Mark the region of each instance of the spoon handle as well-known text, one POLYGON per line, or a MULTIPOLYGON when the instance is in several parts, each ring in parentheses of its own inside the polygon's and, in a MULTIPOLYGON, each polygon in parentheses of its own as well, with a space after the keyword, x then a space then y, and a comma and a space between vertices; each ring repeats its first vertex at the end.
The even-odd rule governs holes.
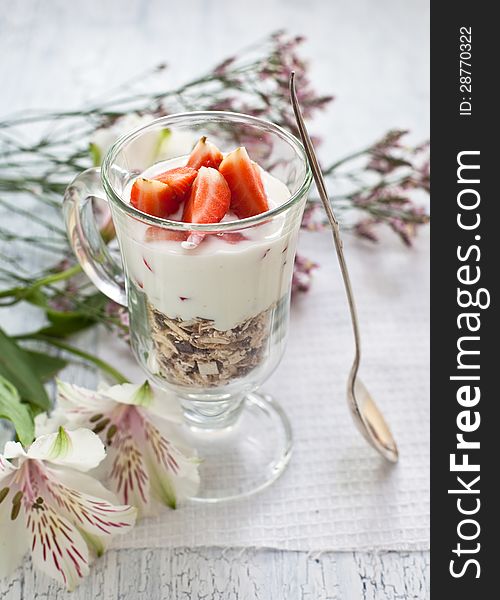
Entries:
POLYGON ((300 134, 308 158, 319 195, 327 215, 332 231, 337 255, 343 279, 349 307, 354 338, 355 346, 355 354, 354 361, 350 376, 351 381, 354 382, 358 370, 361 357, 361 351, 359 325, 355 301, 348 270, 344 254, 339 224, 335 216, 329 199, 321 169, 310 137, 307 131, 298 100, 295 85, 295 72, 292 71, 290 78, 290 92, 292 105, 300 134))

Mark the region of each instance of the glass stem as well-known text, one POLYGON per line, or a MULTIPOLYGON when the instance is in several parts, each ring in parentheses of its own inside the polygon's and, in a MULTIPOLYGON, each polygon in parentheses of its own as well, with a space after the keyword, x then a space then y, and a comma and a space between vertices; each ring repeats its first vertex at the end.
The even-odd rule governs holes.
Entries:
POLYGON ((239 394, 234 396, 226 395, 221 396, 220 400, 210 397, 210 401, 205 401, 197 395, 196 399, 187 397, 180 397, 180 401, 182 406, 186 423, 191 427, 210 430, 217 429, 223 429, 232 425, 236 422, 243 408, 244 394, 239 394))

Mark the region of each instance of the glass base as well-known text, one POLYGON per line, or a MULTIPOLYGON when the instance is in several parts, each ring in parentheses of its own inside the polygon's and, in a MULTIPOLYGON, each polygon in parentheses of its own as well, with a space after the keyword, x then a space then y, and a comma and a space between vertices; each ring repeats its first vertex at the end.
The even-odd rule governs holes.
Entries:
POLYGON ((198 493, 190 500, 212 503, 243 498, 261 491, 277 479, 284 471, 290 459, 292 447, 292 434, 290 424, 286 415, 282 409, 270 396, 258 393, 249 393, 242 401, 238 417, 231 425, 218 429, 208 429, 186 424, 184 430, 188 443, 196 449, 201 460, 200 469, 200 487, 198 493))

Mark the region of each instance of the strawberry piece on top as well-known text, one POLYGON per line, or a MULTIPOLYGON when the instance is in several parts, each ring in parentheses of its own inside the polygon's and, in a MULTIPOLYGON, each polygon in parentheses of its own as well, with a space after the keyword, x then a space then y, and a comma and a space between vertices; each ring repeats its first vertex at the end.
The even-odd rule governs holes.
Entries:
POLYGON ((196 177, 197 173, 194 169, 186 167, 179 167, 181 168, 172 169, 151 179, 139 178, 134 182, 131 192, 131 204, 143 212, 155 216, 164 218, 177 212, 181 203, 187 196, 196 177))
POLYGON ((150 215, 158 217, 166 217, 168 213, 167 207, 171 204, 172 192, 168 185, 157 180, 142 178, 137 178, 134 183, 131 190, 131 204, 139 210, 150 215))
POLYGON ((155 179, 167 184, 174 190, 176 196, 180 197, 182 199, 186 198, 196 177, 197 173, 195 169, 187 166, 171 169, 154 177, 155 179))
POLYGON ((231 199, 231 193, 227 183, 222 175, 214 168, 201 166, 199 170, 191 190, 190 196, 186 202, 182 219, 184 222, 199 223, 219 223, 228 211, 231 199))
POLYGON ((207 141, 206 136, 202 136, 192 151, 187 163, 187 166, 197 170, 203 166, 217 169, 223 159, 223 156, 219 149, 212 143, 207 141))
POLYGON ((269 207, 259 168, 253 161, 251 161, 245 148, 239 147, 224 158, 219 167, 219 171, 225 178, 231 192, 231 201, 230 206, 232 211, 240 218, 245 218, 253 216, 269 210, 269 207))

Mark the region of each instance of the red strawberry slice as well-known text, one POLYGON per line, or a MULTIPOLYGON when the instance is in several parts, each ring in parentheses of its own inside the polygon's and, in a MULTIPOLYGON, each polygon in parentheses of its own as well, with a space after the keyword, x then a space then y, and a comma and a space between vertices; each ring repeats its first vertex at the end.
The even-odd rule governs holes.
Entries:
POLYGON ((144 238, 146 242, 165 241, 177 241, 181 242, 187 240, 188 232, 165 229, 159 227, 155 227, 151 226, 146 230, 144 238))
POLYGON ((239 147, 224 158, 219 167, 219 172, 223 175, 227 182, 231 192, 231 201, 230 206, 232 211, 240 218, 255 216, 270 209, 267 200, 262 180, 258 166, 251 161, 245 148, 239 147))
POLYGON ((182 220, 186 222, 197 223, 217 223, 224 217, 229 208, 231 197, 231 192, 224 178, 216 169, 202 166, 199 170, 198 174, 192 187, 190 196, 185 205, 182 220))
POLYGON ((197 174, 196 170, 185 167, 181 167, 168 171, 157 176, 153 179, 139 178, 134 182, 131 192, 131 204, 143 212, 155 216, 164 218, 177 212, 181 203, 188 194, 197 174))
POLYGON ((150 215, 161 217, 167 216, 168 213, 166 207, 171 206, 172 194, 171 188, 168 185, 157 180, 139 178, 134 181, 131 191, 131 204, 139 210, 150 215))
POLYGON ((197 170, 203 166, 217 169, 223 159, 223 156, 219 149, 213 144, 211 142, 207 142, 206 136, 202 136, 192 151, 187 163, 187 166, 197 170))
POLYGON ((169 170, 153 178, 169 185, 174 192, 176 198, 182 201, 186 198, 196 177, 197 173, 195 169, 186 166, 184 167, 180 167, 169 170))

